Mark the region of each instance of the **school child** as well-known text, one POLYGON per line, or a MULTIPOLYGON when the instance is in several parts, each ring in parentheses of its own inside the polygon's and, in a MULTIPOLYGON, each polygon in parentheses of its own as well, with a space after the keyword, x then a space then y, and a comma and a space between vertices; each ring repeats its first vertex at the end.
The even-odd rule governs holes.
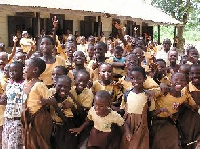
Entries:
POLYGON ((21 118, 22 106, 24 102, 22 97, 23 95, 22 93, 24 84, 23 73, 23 64, 20 62, 14 62, 10 64, 9 72, 10 78, 11 78, 6 87, 6 90, 4 95, 2 95, 1 100, 1 104, 5 104, 6 108, 4 114, 5 121, 3 126, 2 139, 2 148, 7 149, 15 148, 18 149, 23 149, 22 132, 23 126, 22 128, 21 118))
POLYGON ((188 85, 190 80, 189 76, 191 65, 187 64, 181 64, 179 68, 179 71, 177 72, 180 72, 186 75, 186 79, 188 85))
MULTIPOLYGON (((181 136, 181 141, 184 148, 189 149, 198 148, 197 146, 196 148, 196 143, 186 146, 187 143, 193 142, 199 139, 200 139, 200 124, 199 126, 200 120, 200 114, 198 113, 198 109, 191 109, 188 105, 184 104, 180 109, 180 115, 178 120, 179 120, 180 127, 182 138, 181 136)), ((198 64, 192 64, 191 67, 189 75, 191 81, 189 84, 189 92, 197 105, 197 108, 199 108, 200 106, 200 99, 199 101, 200 93, 200 79, 199 75, 200 71, 200 65, 198 64)))
POLYGON ((21 61, 25 66, 26 54, 22 52, 21 52, 17 52, 14 57, 13 60, 16 61, 21 61))
POLYGON ((170 50, 168 53, 168 62, 169 60, 168 73, 174 74, 172 73, 178 72, 180 66, 176 63, 176 62, 178 58, 178 52, 174 50, 170 50))
POLYGON ((89 36, 88 41, 88 45, 90 45, 90 44, 94 46, 95 44, 95 38, 93 36, 89 36))
POLYGON ((119 107, 122 98, 122 94, 120 86, 117 85, 113 80, 113 69, 112 65, 107 63, 104 63, 99 66, 99 79, 93 82, 93 84, 92 89, 94 94, 101 90, 105 90, 109 92, 111 96, 111 105, 114 109, 114 107, 119 107))
MULTIPOLYGON (((49 149, 51 148, 50 143, 50 139, 52 131, 52 120, 49 112, 48 111, 47 105, 52 105, 56 104, 56 101, 51 98, 52 94, 44 83, 39 80, 40 75, 45 71, 46 67, 45 61, 40 58, 31 58, 26 61, 26 63, 24 71, 24 75, 26 79, 26 81, 23 90, 23 100, 25 100, 24 108, 22 116, 22 120, 24 125, 25 148, 28 149, 35 149, 42 148, 49 149)), ((52 45, 49 41, 48 46, 52 45)))
POLYGON ((89 110, 88 114, 87 119, 84 124, 80 127, 78 128, 70 129, 71 133, 75 133, 79 134, 81 132, 92 122, 95 124, 90 132, 89 140, 88 138, 87 148, 92 149, 92 148, 111 149, 117 149, 119 148, 120 140, 120 131, 118 126, 123 126, 124 122, 123 118, 116 112, 112 110, 111 110, 110 106, 111 96, 108 91, 102 90, 96 93, 94 100, 94 106, 89 110))
POLYGON ((40 78, 47 86, 49 88, 53 86, 53 81, 51 76, 52 74, 53 69, 57 66, 59 65, 64 66, 65 66, 65 61, 59 56, 54 56, 52 55, 52 51, 55 45, 54 46, 54 41, 52 37, 48 36, 44 36, 41 41, 40 46, 40 50, 42 51, 43 55, 43 57, 41 57, 45 62, 46 64, 46 68, 44 72, 40 75, 40 78))
POLYGON ((159 149, 164 147, 167 148, 179 149, 180 148, 179 143, 179 132, 177 127, 175 126, 179 126, 179 123, 177 123, 177 119, 180 105, 184 104, 185 103, 191 106, 195 106, 196 104, 189 93, 185 91, 186 82, 186 78, 185 74, 179 72, 172 74, 171 82, 171 86, 169 89, 169 91, 166 96, 162 95, 162 93, 156 93, 155 110, 152 115, 154 115, 152 123, 152 133, 153 137, 152 148, 155 149, 159 149))
POLYGON ((130 74, 132 67, 138 66, 138 58, 135 54, 131 53, 129 53, 126 57, 126 76, 123 77, 119 79, 118 83, 121 84, 123 89, 122 88, 123 93, 124 93, 131 88, 132 85, 130 77, 130 74))
POLYGON ((81 70, 85 70, 90 71, 90 69, 88 69, 85 63, 86 63, 86 58, 85 54, 81 51, 75 51, 73 55, 73 57, 74 69, 69 71, 69 75, 68 75, 72 81, 72 86, 76 85, 75 84, 75 77, 77 72, 81 70))
POLYGON ((172 74, 168 74, 167 71, 166 62, 162 59, 157 59, 156 62, 156 69, 154 73, 153 78, 156 83, 160 85, 162 83, 166 84, 168 87, 170 84, 170 75, 172 74))
POLYGON ((181 56, 180 64, 186 64, 188 60, 188 55, 185 55, 181 56))
POLYGON ((70 70, 74 69, 73 56, 74 52, 78 50, 76 49, 77 47, 75 43, 73 42, 73 38, 72 41, 66 42, 65 48, 65 52, 67 56, 67 58, 65 62, 65 64, 69 70, 70 70))
MULTIPOLYGON (((85 70, 81 70, 79 71, 78 71, 75 77, 75 86, 72 86, 71 91, 69 92, 71 92, 73 96, 76 100, 78 102, 77 109, 79 113, 78 115, 78 119, 79 123, 78 122, 78 127, 82 125, 84 122, 88 112, 91 107, 92 107, 93 101, 94 96, 91 88, 88 87, 89 82, 90 78, 90 73, 85 70)), ((79 146, 84 146, 88 136, 89 136, 89 132, 90 128, 89 128, 85 130, 78 136, 79 142, 79 146)))
POLYGON ((113 68, 113 74, 115 78, 121 78, 121 77, 126 75, 125 68, 125 57, 122 57, 123 51, 122 47, 118 46, 116 46, 114 50, 114 57, 111 57, 110 60, 111 60, 110 63, 112 64, 113 68))
MULTIPOLYGON (((75 78, 75 86, 72 87, 71 92, 74 97, 79 104, 79 106, 81 106, 86 113, 87 113, 87 112, 92 106, 94 96, 92 90, 93 89, 88 88, 88 84, 90 79, 90 73, 85 70, 81 70, 77 72, 75 78)), ((81 117, 81 119, 86 119, 83 117, 81 117)))
POLYGON ((198 61, 199 57, 199 55, 198 50, 193 46, 191 46, 187 48, 188 61, 187 64, 191 64, 189 65, 199 63, 199 59, 198 61))
POLYGON ((95 49, 94 45, 90 44, 88 45, 87 54, 88 52, 87 61, 86 59, 87 64, 92 60, 94 60, 95 59, 94 54, 95 49))
MULTIPOLYGON (((16 52, 16 45, 18 41, 18 38, 15 36, 13 36, 13 47, 11 53, 12 54, 8 54, 8 60, 7 61, 11 63, 14 56, 16 52)), ((5 45, 2 43, 0 43, 0 52, 5 52, 5 45)))
MULTIPOLYGON (((10 76, 9 78, 9 70, 10 64, 7 64, 4 68, 3 74, 0 80, 0 97, 5 93, 7 84, 8 84, 10 76)), ((4 121, 4 117, 5 105, 0 105, 0 148, 2 148, 2 133, 4 121)))
POLYGON ((124 127, 125 131, 123 135, 121 145, 121 149, 140 149, 138 148, 144 149, 148 149, 149 147, 149 133, 147 121, 148 101, 148 99, 143 84, 146 78, 146 74, 144 68, 140 67, 134 67, 131 69, 130 76, 131 81, 132 85, 132 88, 128 91, 125 94, 124 101, 124 105, 121 105, 121 108, 124 109, 125 113, 124 117, 125 121, 124 127))
POLYGON ((95 81, 96 80, 97 80, 99 76, 98 73, 99 75, 99 71, 98 67, 99 67, 101 63, 108 62, 108 59, 106 59, 105 54, 107 50, 107 45, 103 42, 97 42, 95 46, 95 60, 91 60, 89 64, 88 63, 88 68, 90 68, 90 72, 91 80, 95 81))
POLYGON ((56 82, 58 77, 62 75, 68 75, 69 71, 66 67, 62 66, 56 66, 53 71, 52 73, 52 77, 54 84, 54 88, 56 84, 56 82))
POLYGON ((81 51, 85 53, 87 52, 88 45, 86 43, 84 35, 83 37, 82 35, 80 45, 77 45, 77 51, 81 51))
MULTIPOLYGON (((140 47, 136 47, 132 52, 134 54, 138 57, 138 64, 139 68, 140 66, 144 68, 145 68, 145 70, 147 73, 148 75, 150 70, 149 68, 150 67, 143 63, 144 61, 144 52, 142 48, 141 49, 142 45, 140 45, 139 43, 140 47)), ((145 89, 150 89, 159 87, 159 85, 155 82, 151 76, 147 75, 147 79, 145 79, 144 85, 145 89)), ((140 43, 142 44, 144 42, 140 43)))
POLYGON ((77 137, 75 134, 71 134, 69 131, 69 129, 76 127, 75 123, 76 124, 74 116, 77 115, 76 109, 77 107, 74 99, 70 96, 71 82, 70 78, 69 77, 65 75, 62 75, 58 77, 56 83, 56 92, 54 95, 55 98, 57 103, 55 105, 51 106, 50 110, 51 116, 53 120, 53 128, 54 126, 53 132, 53 136, 54 148, 59 149, 76 149, 77 147, 77 137))

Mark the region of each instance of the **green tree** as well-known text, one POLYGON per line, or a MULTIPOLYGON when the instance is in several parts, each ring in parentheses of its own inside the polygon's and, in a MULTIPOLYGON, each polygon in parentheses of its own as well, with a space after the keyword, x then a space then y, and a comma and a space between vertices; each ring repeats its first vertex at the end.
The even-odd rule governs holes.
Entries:
POLYGON ((159 8, 176 19, 182 22, 182 25, 178 25, 177 28, 177 36, 179 40, 179 42, 177 46, 178 49, 183 49, 184 45, 184 41, 183 34, 185 26, 188 22, 190 16, 191 18, 191 14, 196 14, 193 12, 196 12, 199 8, 200 0, 152 0, 152 5, 157 7, 159 8))

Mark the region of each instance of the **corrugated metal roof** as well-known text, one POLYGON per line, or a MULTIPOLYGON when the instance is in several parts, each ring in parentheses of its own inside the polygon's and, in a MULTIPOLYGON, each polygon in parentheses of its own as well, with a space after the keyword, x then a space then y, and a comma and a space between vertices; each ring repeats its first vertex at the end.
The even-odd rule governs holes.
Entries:
POLYGON ((139 19, 156 22, 156 23, 173 24, 181 24, 181 22, 180 22, 163 12, 161 10, 154 7, 139 0, 125 0, 127 1, 121 0, 41 0, 0 0, 0 5, 13 5, 17 6, 36 7, 48 8, 63 9, 77 10, 84 11, 102 13, 107 13, 119 16, 130 17, 133 19, 139 19))

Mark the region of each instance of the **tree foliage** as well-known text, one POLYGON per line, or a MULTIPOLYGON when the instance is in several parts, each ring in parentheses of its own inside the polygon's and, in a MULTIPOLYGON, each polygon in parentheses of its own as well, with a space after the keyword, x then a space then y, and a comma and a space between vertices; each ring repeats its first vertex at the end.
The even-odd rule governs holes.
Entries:
POLYGON ((188 21, 188 19, 193 12, 197 9, 200 2, 200 0, 152 0, 152 5, 157 7, 159 8, 168 14, 180 21, 184 23, 185 25, 188 21))

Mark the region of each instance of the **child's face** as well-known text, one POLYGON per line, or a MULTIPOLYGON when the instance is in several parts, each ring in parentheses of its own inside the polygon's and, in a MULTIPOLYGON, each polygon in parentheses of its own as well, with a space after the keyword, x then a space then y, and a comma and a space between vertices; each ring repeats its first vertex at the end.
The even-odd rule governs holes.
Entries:
POLYGON ((114 54, 117 59, 120 59, 122 57, 123 51, 121 50, 115 49, 114 52, 114 54))
POLYGON ((137 66, 138 66, 138 58, 136 56, 132 55, 128 55, 126 58, 126 66, 129 71, 132 67, 137 66))
POLYGON ((198 66, 194 67, 191 67, 190 74, 190 78, 192 82, 193 85, 199 86, 200 84, 200 67, 196 67, 198 66))
POLYGON ((6 78, 7 78, 11 77, 9 75, 9 70, 10 66, 6 65, 4 68, 4 74, 6 78))
POLYGON ((113 70, 111 66, 103 64, 103 65, 100 66, 99 75, 101 80, 107 81, 111 81, 113 76, 113 70))
POLYGON ((95 39, 90 37, 88 40, 89 43, 93 45, 95 43, 95 39))
POLYGON ((10 66, 9 73, 10 78, 15 81, 20 81, 18 80, 22 79, 23 73, 23 67, 22 69, 19 65, 15 64, 11 64, 10 66))
POLYGON ((6 55, 0 55, 0 69, 3 70, 5 66, 8 62, 8 56, 6 55))
POLYGON ((183 64, 187 63, 188 57, 187 55, 183 55, 181 58, 181 60, 183 64))
POLYGON ((134 88, 138 89, 143 87, 143 82, 144 84, 145 79, 142 73, 138 71, 133 71, 130 73, 130 77, 132 84, 133 88, 134 88))
POLYGON ((71 85, 67 79, 62 78, 58 78, 57 80, 56 87, 56 93, 57 93, 59 97, 64 98, 66 98, 68 95, 71 88, 71 85))
POLYGON ((68 43, 66 44, 65 53, 66 53, 68 57, 73 57, 73 54, 76 50, 76 45, 73 43, 68 43))
POLYGON ((84 53, 80 51, 76 51, 73 59, 76 66, 77 65, 83 65, 85 63, 86 59, 84 53))
POLYGON ((84 46, 85 42, 85 39, 81 39, 80 43, 81 41, 81 45, 82 43, 84 46))
POLYGON ((16 53, 15 57, 15 61, 21 61, 24 65, 25 63, 25 55, 22 53, 16 53))
POLYGON ((97 44, 95 47, 95 54, 97 58, 100 58, 105 56, 106 48, 105 50, 101 44, 97 44))
POLYGON ((157 62, 156 62, 159 74, 160 73, 165 73, 166 71, 166 64, 164 62, 160 61, 159 61, 157 62))
POLYGON ((167 40, 163 41, 163 46, 164 50, 170 50, 171 45, 171 41, 170 40, 167 40))
POLYGON ((49 41, 51 40, 47 38, 43 38, 40 44, 40 49, 43 54, 52 54, 52 51, 54 47, 51 41, 49 41))
POLYGON ((143 54, 144 54, 142 49, 138 48, 134 49, 132 53, 136 55, 138 57, 140 64, 142 62, 144 58, 143 54))
POLYGON ((33 76, 33 70, 37 67, 35 67, 30 59, 28 60, 26 60, 25 63, 24 74, 24 78, 28 79, 26 80, 31 80, 33 76))
POLYGON ((57 78, 62 75, 66 75, 65 74, 62 69, 55 67, 52 74, 52 79, 54 83, 55 84, 56 84, 57 78))
POLYGON ((76 89, 81 92, 87 87, 89 80, 88 76, 85 75, 81 73, 78 73, 78 74, 75 79, 76 89))
POLYGON ((168 60, 171 62, 176 62, 177 58, 178 55, 176 51, 170 51, 169 55, 168 56, 168 60))
POLYGON ((193 59, 197 60, 199 57, 198 51, 196 49, 192 49, 189 53, 189 54, 188 56, 190 60, 194 60, 193 59))
POLYGON ((171 79, 171 87, 175 89, 176 91, 180 91, 187 85, 186 78, 185 74, 181 73, 177 73, 173 75, 171 79))
POLYGON ((93 57, 94 55, 94 50, 95 52, 94 47, 95 46, 89 46, 88 51, 88 53, 89 57, 93 57))
POLYGON ((108 104, 107 99, 98 99, 100 98, 95 96, 94 103, 94 108, 96 112, 97 115, 100 116, 104 116, 109 106, 109 102, 108 104))

